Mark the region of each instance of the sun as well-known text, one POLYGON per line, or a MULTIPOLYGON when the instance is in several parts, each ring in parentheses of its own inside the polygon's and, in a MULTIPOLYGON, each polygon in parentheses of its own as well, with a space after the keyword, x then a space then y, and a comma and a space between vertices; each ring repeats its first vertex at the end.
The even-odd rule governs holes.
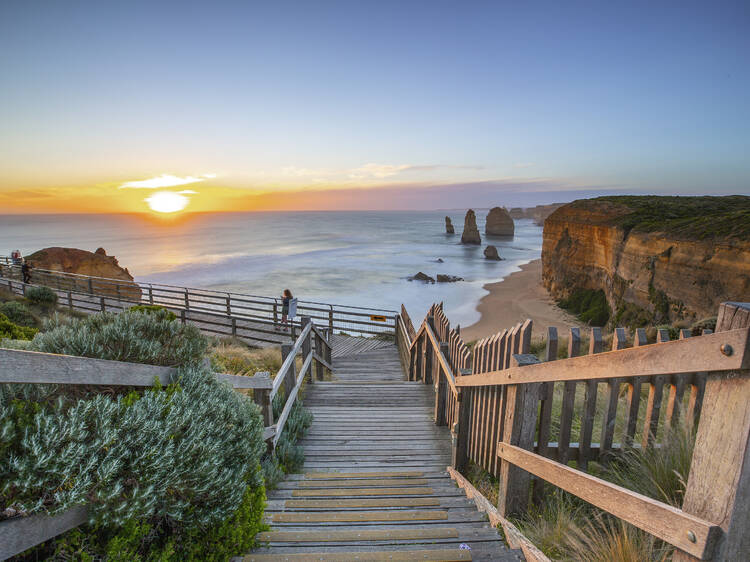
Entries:
POLYGON ((174 213, 182 210, 189 204, 189 198, 178 193, 166 191, 160 191, 153 194, 145 200, 153 211, 161 213, 174 213))

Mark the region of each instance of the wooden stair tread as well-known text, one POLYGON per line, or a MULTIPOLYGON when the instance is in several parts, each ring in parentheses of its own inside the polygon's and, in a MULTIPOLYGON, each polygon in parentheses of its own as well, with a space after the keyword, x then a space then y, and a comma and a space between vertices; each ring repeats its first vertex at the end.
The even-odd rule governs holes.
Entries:
POLYGON ((329 512, 288 512, 274 513, 270 518, 272 523, 295 523, 318 522, 356 522, 379 521, 413 521, 444 520, 448 518, 447 510, 382 510, 380 511, 351 511, 329 512))
POLYGON ((326 508, 357 508, 380 507, 384 508, 397 507, 416 507, 439 506, 440 502, 439 498, 427 497, 417 497, 413 498, 376 498, 324 500, 322 499, 300 500, 286 500, 285 507, 292 509, 317 508, 321 509, 326 508))
POLYGON ((330 542, 363 541, 417 540, 458 538, 458 532, 457 528, 443 527, 425 529, 421 528, 388 529, 378 530, 342 530, 324 531, 320 530, 310 531, 291 531, 275 530, 259 533, 257 537, 259 541, 266 542, 330 542))
POLYGON ((458 549, 446 549, 444 550, 408 550, 388 551, 321 553, 260 554, 251 554, 244 557, 242 562, 257 562, 274 561, 278 562, 289 561, 299 561, 360 562, 408 561, 415 560, 439 562, 459 562, 472 560, 471 551, 458 549))
POLYGON ((433 488, 427 487, 405 487, 401 488, 352 488, 330 489, 296 489, 291 494, 296 497, 314 497, 337 496, 366 496, 389 495, 397 496, 402 495, 430 495, 434 493, 433 488))

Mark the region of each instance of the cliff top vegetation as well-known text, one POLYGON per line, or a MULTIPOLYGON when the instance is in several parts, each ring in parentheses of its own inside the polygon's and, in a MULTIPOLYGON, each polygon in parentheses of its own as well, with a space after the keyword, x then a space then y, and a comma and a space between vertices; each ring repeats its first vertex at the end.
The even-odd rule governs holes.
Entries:
POLYGON ((595 222, 621 227, 627 232, 663 232, 677 237, 689 239, 750 239, 750 197, 738 195, 731 196, 608 196, 574 201, 567 207, 571 208, 597 211, 595 222))

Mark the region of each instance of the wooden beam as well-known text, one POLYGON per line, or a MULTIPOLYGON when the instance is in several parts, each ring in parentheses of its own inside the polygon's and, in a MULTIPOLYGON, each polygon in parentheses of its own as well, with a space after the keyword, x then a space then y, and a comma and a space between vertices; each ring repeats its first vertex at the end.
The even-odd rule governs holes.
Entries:
POLYGON ((524 383, 558 381, 594 380, 691 373, 697 371, 717 372, 750 368, 750 327, 730 331, 655 345, 613 351, 552 362, 513 368, 465 377, 457 377, 456 387, 520 384, 524 383), (727 354, 721 350, 732 350, 727 354))
POLYGON ((271 392, 271 399, 273 399, 277 393, 288 371, 294 363, 297 353, 301 348, 305 338, 310 332, 312 328, 312 323, 308 323, 302 331, 285 359, 276 376, 274 382, 271 392))
POLYGON ((275 425, 276 431, 273 437, 273 445, 275 446, 280 438, 287 420, 297 396, 305 375, 310 368, 312 360, 312 352, 309 352, 298 374, 296 383, 291 393, 286 397, 286 401, 283 409, 275 425))
POLYGON ((86 522, 88 518, 88 509, 84 506, 77 506, 54 516, 38 514, 27 517, 17 517, 0 522, 0 560, 4 560, 22 552, 34 546, 57 536, 86 522))
POLYGON ((506 461, 574 495, 702 560, 709 559, 714 545, 723 533, 718 525, 689 514, 681 510, 540 456, 516 446, 501 442, 498 446, 498 455, 506 461))

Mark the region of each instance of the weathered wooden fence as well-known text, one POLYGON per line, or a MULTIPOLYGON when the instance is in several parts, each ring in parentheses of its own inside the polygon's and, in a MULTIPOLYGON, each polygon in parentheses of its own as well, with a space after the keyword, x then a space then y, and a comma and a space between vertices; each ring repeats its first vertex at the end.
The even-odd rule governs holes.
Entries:
MULTIPOLYGON (((47 286, 57 293, 61 305, 87 313, 106 311, 120 311, 139 304, 163 306, 173 311, 184 320, 198 324, 202 331, 263 343, 279 343, 280 339, 289 339, 281 333, 282 303, 280 298, 208 290, 151 283, 145 283, 89 276, 34 268, 31 272, 31 284, 47 286)), ((297 317, 309 316, 317 324, 330 333, 340 332, 365 336, 394 332, 397 312, 388 310, 340 305, 298 300, 297 317)), ((20 265, 12 265, 9 259, 0 257, 0 286, 15 294, 24 294, 27 284, 23 283, 20 265)), ((292 340, 301 326, 299 320, 290 323, 292 340)))
MULTIPOLYGON (((314 385, 315 379, 323 380, 326 369, 331 370, 331 345, 325 334, 313 324, 309 317, 303 317, 301 332, 294 343, 281 345, 283 363, 273 380, 268 373, 257 373, 253 376, 215 374, 217 378, 229 384, 236 390, 252 390, 254 400, 260 407, 265 427, 263 436, 272 450, 278 442, 304 381, 314 385), (284 397, 284 406, 278 419, 274 420, 272 403, 277 394, 284 397), (296 358, 301 353, 302 367, 296 373, 296 358)), ((176 368, 18 350, 0 349, 0 383, 54 384, 69 385, 151 387, 157 379, 165 386, 176 380, 176 368)), ((78 506, 55 516, 35 515, 28 517, 18 517, 0 522, 0 560, 6 559, 86 522, 89 517, 85 506, 78 506)))
POLYGON ((676 547, 675 560, 742 560, 750 550, 750 304, 724 303, 719 312, 716 333, 692 337, 684 330, 678 340, 670 341, 667 331, 658 331, 656 343, 648 344, 645 331, 636 330, 631 347, 625 329, 617 328, 612 337, 612 351, 604 351, 601 329, 591 329, 588 354, 581 355, 581 330, 571 327, 567 336, 568 358, 558 360, 558 336, 554 327, 548 330, 543 362, 531 353, 531 320, 477 342, 471 351, 456 329, 451 329, 440 305, 433 305, 415 336, 405 337, 407 330, 397 330, 397 344, 407 360, 408 378, 435 386, 435 423, 453 429, 453 469, 464 469, 469 459, 499 479, 498 512, 503 516, 525 512, 531 501, 540 501, 545 483, 565 490, 676 547), (589 462, 606 463, 625 446, 653 447, 679 422, 698 431, 684 504, 680 510, 585 473, 589 462))

